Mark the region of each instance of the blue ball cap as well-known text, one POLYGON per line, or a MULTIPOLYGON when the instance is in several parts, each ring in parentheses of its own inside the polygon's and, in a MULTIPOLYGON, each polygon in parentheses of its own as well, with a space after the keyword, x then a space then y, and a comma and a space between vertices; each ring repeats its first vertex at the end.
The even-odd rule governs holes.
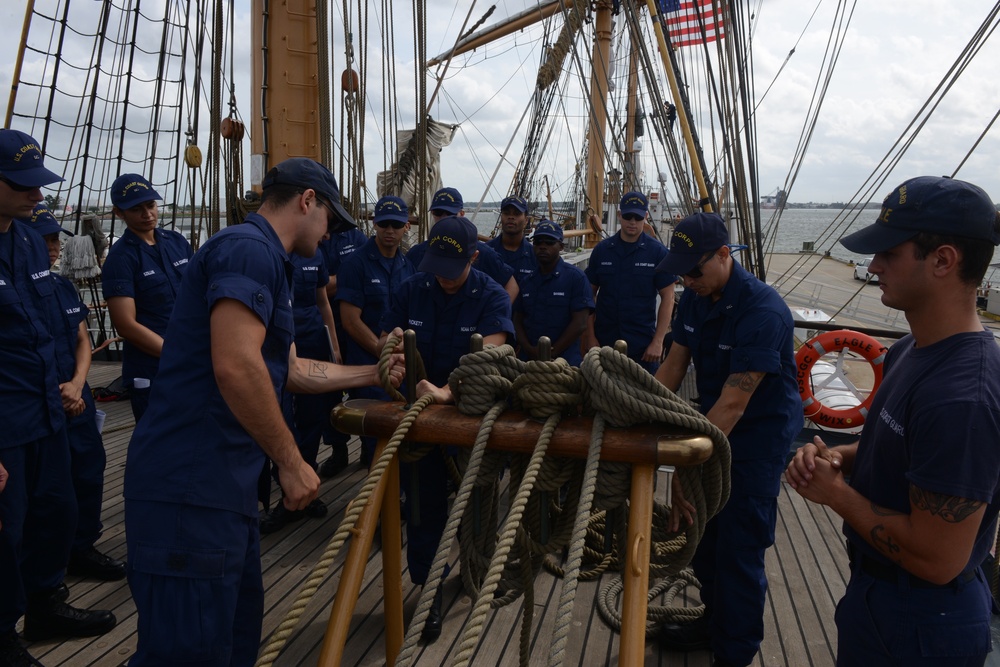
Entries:
POLYGON ((561 243, 564 239, 563 230, 561 226, 550 220, 546 219, 541 219, 535 226, 532 238, 545 237, 551 238, 561 243))
POLYGON ((701 257, 722 247, 729 244, 729 233, 721 216, 716 213, 697 212, 678 222, 671 237, 668 255, 658 264, 655 271, 683 275, 691 271, 698 263, 701 257))
POLYGON ((633 191, 625 193, 620 202, 619 209, 620 213, 625 214, 635 214, 645 216, 648 214, 648 201, 645 195, 637 191, 633 191))
POLYGON ((996 207, 988 195, 976 185, 947 177, 922 176, 907 180, 892 191, 884 200, 879 216, 874 223, 841 239, 840 243, 850 251, 862 254, 872 254, 889 250, 922 232, 978 239, 1000 246, 1000 232, 996 207))
POLYGON ((374 208, 373 221, 377 223, 381 221, 389 221, 408 222, 409 218, 407 205, 402 198, 395 196, 384 196, 378 200, 374 208))
POLYGON ((335 177, 326 167, 311 158, 288 158, 270 169, 263 179, 262 186, 264 190, 275 185, 287 185, 304 189, 312 189, 323 199, 323 203, 330 205, 334 219, 330 226, 330 233, 341 233, 357 226, 353 218, 342 206, 340 193, 335 177))
POLYGON ((24 221, 35 231, 42 236, 46 236, 52 234, 64 233, 70 236, 74 235, 71 231, 64 229, 52 213, 46 204, 43 202, 36 205, 29 220, 24 221))
POLYGON ((432 273, 449 280, 454 280, 460 276, 477 250, 478 236, 476 226, 465 217, 449 216, 438 220, 430 231, 426 250, 417 271, 432 273))
POLYGON ((446 187, 439 190, 434 195, 430 208, 431 211, 438 210, 444 210, 454 216, 464 209, 464 202, 461 193, 455 188, 446 187))
POLYGON ((501 201, 501 212, 504 208, 513 207, 526 214, 528 210, 528 202, 524 197, 518 196, 508 196, 501 201))
POLYGON ((23 132, 11 129, 0 129, 0 176, 22 187, 40 187, 54 183, 65 180, 44 167, 42 151, 35 139, 23 132))
POLYGON ((113 205, 124 210, 151 200, 163 200, 160 195, 146 178, 139 174, 131 173, 126 173, 119 176, 113 183, 111 187, 111 200, 113 205))

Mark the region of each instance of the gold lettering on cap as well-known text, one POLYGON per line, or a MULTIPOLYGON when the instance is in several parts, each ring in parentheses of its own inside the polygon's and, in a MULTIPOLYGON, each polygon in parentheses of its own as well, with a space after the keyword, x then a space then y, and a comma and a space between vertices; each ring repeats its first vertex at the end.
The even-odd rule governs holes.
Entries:
POLYGON ((688 248, 693 248, 695 244, 693 239, 690 236, 683 232, 674 232, 674 239, 679 240, 685 244, 686 244, 688 248))
POLYGON ((887 207, 883 207, 877 221, 884 223, 889 223, 889 217, 893 209, 887 207))

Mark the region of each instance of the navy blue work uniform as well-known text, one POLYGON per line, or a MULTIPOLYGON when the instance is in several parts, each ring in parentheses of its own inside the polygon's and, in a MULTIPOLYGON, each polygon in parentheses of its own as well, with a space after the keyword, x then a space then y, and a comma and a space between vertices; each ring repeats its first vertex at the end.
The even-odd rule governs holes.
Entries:
MULTIPOLYGON (((155 245, 149 245, 127 228, 112 246, 102 268, 103 298, 128 297, 135 300, 136 322, 163 337, 165 333, 184 271, 193 252, 187 240, 179 232, 158 228, 154 230, 155 245)), ((148 408, 149 388, 135 388, 135 378, 147 380, 150 386, 157 373, 159 359, 142 351, 126 340, 123 347, 122 376, 124 386, 132 389, 131 396, 133 414, 137 422, 148 408)))
POLYGON ((987 505, 969 559, 962 573, 951 582, 939 585, 917 578, 884 558, 845 522, 843 530, 848 540, 851 559, 851 579, 834 615, 838 629, 838 665, 945 665, 950 667, 983 665, 990 648, 991 597, 987 580, 981 568, 994 543, 1000 499, 1000 449, 995 440, 1000 428, 1000 353, 991 331, 960 333, 917 349, 910 335, 893 344, 886 356, 883 377, 862 430, 849 484, 873 504, 899 514, 910 514, 912 485, 932 494, 959 497, 987 505))
MULTIPOLYGON (((293 314, 295 330, 295 342, 297 355, 303 358, 334 361, 331 356, 330 343, 321 313, 316 303, 317 291, 325 288, 330 278, 324 253, 319 248, 313 258, 305 258, 293 253, 289 256, 293 265, 293 314)), ((335 402, 334 393, 322 394, 296 394, 291 397, 294 417, 293 428, 303 459, 315 468, 320 438, 324 429, 329 422, 329 414, 335 402)))
MULTIPOLYGON (((332 277, 337 276, 343 262, 367 242, 369 238, 361 231, 355 227, 343 232, 332 234, 329 239, 322 240, 319 247, 325 257, 328 275, 332 277)), ((327 445, 343 447, 345 452, 350 436, 336 429, 331 424, 325 423, 323 433, 323 440, 327 445)), ((334 297, 329 298, 334 319, 338 341, 343 356, 343 341, 348 337, 340 320, 339 309, 334 297)), ((342 397, 344 392, 334 392, 335 396, 342 397)))
MULTIPOLYGON (((85 409, 81 414, 67 420, 67 434, 71 455, 71 467, 73 486, 78 507, 78 519, 73 546, 74 551, 81 551, 93 547, 102 534, 103 525, 101 520, 106 454, 101 434, 96 423, 96 408, 89 384, 85 381, 82 392, 85 409)), ((86 320, 89 310, 80 298, 75 286, 68 278, 52 273, 59 318, 53 327, 56 338, 56 353, 58 361, 58 382, 63 383, 71 381, 76 371, 76 356, 80 323, 86 320)))
POLYGON ((50 592, 62 583, 78 515, 70 472, 70 453, 66 436, 65 416, 58 386, 57 342, 52 332, 57 308, 45 242, 35 231, 16 219, 6 233, 0 233, 0 403, 4 406, 0 413, 0 460, 10 476, 0 500, 0 633, 10 633, 26 609, 28 596, 50 592))
POLYGON ((732 274, 717 302, 686 289, 678 304, 674 327, 674 341, 689 348, 696 371, 701 413, 707 414, 719 398, 728 377, 734 373, 757 372, 766 373, 729 436, 732 453, 732 490, 728 503, 707 525, 691 564, 702 586, 701 595, 711 627, 712 649, 715 655, 737 665, 751 664, 763 637, 763 615, 767 586, 764 563, 766 549, 773 544, 780 480, 794 436, 804 424, 797 387, 793 343, 793 322, 789 309, 774 289, 755 278, 734 260, 732 274))
POLYGON ((136 428, 129 446, 124 486, 129 585, 137 607, 139 641, 131 667, 156 664, 254 665, 260 640, 263 610, 259 538, 257 485, 266 455, 232 414, 221 394, 214 375, 211 357, 210 310, 221 299, 235 299, 254 312, 267 327, 261 351, 277 397, 284 391, 294 327, 291 299, 292 265, 276 233, 263 217, 251 212, 244 224, 226 228, 208 240, 190 262, 170 321, 148 415, 136 428))
POLYGON ((503 244, 502 234, 490 240, 485 243, 496 252, 502 262, 511 268, 514 277, 519 286, 525 277, 537 270, 538 266, 532 244, 527 238, 523 238, 519 247, 513 251, 507 250, 503 244))
MULTIPOLYGON (((473 264, 474 268, 487 275, 503 288, 505 288, 510 279, 514 274, 513 269, 502 261, 496 251, 484 242, 477 240, 477 249, 479 253, 473 264)), ((414 267, 418 267, 426 251, 427 240, 414 246, 406 253, 406 257, 414 267)))
MULTIPOLYGON (((337 277, 338 287, 336 298, 338 303, 345 302, 360 308, 362 321, 377 338, 381 334, 380 321, 389 305, 390 297, 403 281, 414 274, 414 268, 402 252, 398 252, 391 258, 385 257, 379 249, 376 239, 372 237, 360 250, 349 257, 342 265, 337 277)), ((349 334, 346 334, 340 345, 347 365, 365 365, 377 363, 377 358, 356 342, 349 334)), ((372 386, 352 390, 352 397, 387 400, 389 396, 379 387, 372 386)), ((373 456, 375 442, 373 438, 363 436, 361 440, 367 460, 373 456)))
MULTIPOLYGON (((540 336, 548 336, 554 343, 569 326, 573 314, 581 310, 593 311, 594 305, 592 289, 583 271, 560 258, 552 272, 545 274, 536 271, 529 274, 521 280, 519 293, 513 305, 513 312, 523 313, 523 325, 529 340, 536 345, 540 336)), ((579 366, 583 360, 578 336, 560 356, 573 366, 579 366)))
MULTIPOLYGON (((420 272, 405 280, 391 296, 389 308, 382 317, 380 329, 390 333, 394 328, 413 329, 416 334, 417 344, 429 381, 438 386, 445 386, 451 372, 459 366, 461 356, 469 352, 470 337, 476 333, 486 336, 502 332, 509 336, 513 335, 509 294, 488 277, 473 267, 460 291, 453 295, 445 294, 433 274, 420 272)), ((407 560, 412 583, 421 585, 425 582, 447 520, 447 473, 441 448, 435 448, 415 464, 401 464, 401 482, 407 498, 407 560), (409 500, 419 493, 419 526, 409 519, 409 500), (419 489, 410 489, 412 478, 410 465, 418 467, 419 489)))
POLYGON ((655 268, 668 252, 661 242, 643 233, 634 243, 623 242, 620 233, 598 243, 593 250, 585 273, 592 286, 600 289, 596 299, 594 333, 601 346, 613 346, 619 338, 627 343, 629 357, 653 374, 660 364, 642 361, 642 357, 652 340, 657 324, 657 297, 660 291, 676 282, 676 277, 666 273, 656 273, 655 268))

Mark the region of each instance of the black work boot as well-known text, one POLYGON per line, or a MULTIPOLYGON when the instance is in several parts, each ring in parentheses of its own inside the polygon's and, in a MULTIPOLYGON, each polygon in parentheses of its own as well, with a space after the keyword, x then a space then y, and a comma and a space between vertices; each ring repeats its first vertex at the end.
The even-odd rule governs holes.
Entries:
POLYGON ((115 559, 100 552, 92 546, 88 548, 72 552, 66 572, 73 575, 104 581, 116 581, 126 578, 126 565, 123 561, 115 559))
POLYGON ((661 646, 666 649, 679 652, 685 652, 709 649, 711 645, 710 626, 709 619, 703 616, 686 623, 666 623, 661 626, 658 638, 661 646))
POLYGON ((99 636, 115 628, 116 619, 112 612, 105 610, 85 610, 73 607, 60 600, 60 589, 52 589, 29 597, 27 608, 24 618, 23 636, 27 641, 37 641, 54 638, 99 636))
POLYGON ((333 452, 329 458, 319 465, 318 470, 319 476, 325 479, 332 478, 349 467, 348 453, 346 445, 333 445, 333 452))
POLYGON ((15 631, 11 631, 0 635, 0 667, 44 667, 41 663, 34 658, 21 643, 15 631))
POLYGON ((436 592, 420 637, 425 644, 433 643, 440 637, 442 630, 442 613, 443 589, 439 586, 436 592))

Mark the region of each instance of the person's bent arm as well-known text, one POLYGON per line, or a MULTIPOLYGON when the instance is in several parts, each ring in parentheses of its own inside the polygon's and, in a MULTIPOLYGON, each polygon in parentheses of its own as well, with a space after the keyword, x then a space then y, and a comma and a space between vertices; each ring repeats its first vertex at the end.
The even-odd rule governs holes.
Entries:
POLYGON ((858 442, 848 444, 835 447, 828 447, 820 436, 814 436, 813 441, 797 449, 795 454, 786 469, 785 477, 787 482, 795 489, 807 486, 812 477, 817 458, 822 458, 830 462, 834 468, 842 470, 846 476, 852 471, 857 450, 858 442))
POLYGON ((511 303, 513 303, 519 293, 519 287, 513 275, 507 282, 504 286, 505 291, 508 293, 511 303))
MULTIPOLYGON (((340 365, 329 362, 297 357, 294 344, 290 348, 288 372, 286 383, 287 389, 294 393, 319 394, 357 387, 381 386, 377 365, 340 365)), ((404 367, 401 355, 394 355, 390 360, 390 379, 393 385, 398 387, 403 377, 404 367)))
POLYGON ((512 314, 512 321, 514 328, 516 339, 521 352, 530 360, 537 359, 538 354, 537 341, 531 341, 524 326, 524 313, 519 311, 512 314))
POLYGON ((161 356, 163 339, 160 335, 139 323, 136 318, 136 311, 135 300, 130 297, 119 296, 107 299, 108 310, 112 323, 119 334, 127 341, 143 352, 157 358, 161 356))
POLYGON ((590 315, 590 308, 585 308, 572 313, 570 322, 566 328, 557 339, 552 342, 552 360, 558 357, 565 351, 586 331, 588 319, 590 315))
POLYGON ((807 486, 799 486, 796 491, 809 500, 829 506, 882 555, 917 577, 939 585, 947 584, 962 572, 968 563, 986 508, 985 503, 956 496, 929 492, 914 485, 910 485, 910 512, 902 513, 876 505, 848 485, 841 470, 822 458, 816 458, 812 478, 807 486))
POLYGON ((279 480, 284 496, 284 506, 291 510, 303 509, 317 496, 319 479, 312 467, 302 459, 294 437, 287 425, 278 402, 266 364, 261 354, 266 332, 265 326, 255 313, 238 301, 231 299, 220 299, 213 307, 210 314, 211 348, 213 370, 220 392, 228 407, 239 423, 279 468, 279 480))
MULTIPOLYGON (((454 403, 454 396, 451 390, 450 385, 446 383, 442 388, 435 385, 428 380, 421 380, 416 387, 416 393, 418 398, 428 394, 432 394, 436 403, 443 404, 447 404, 454 403)), ((487 345, 502 345, 506 342, 507 334, 503 332, 484 336, 483 341, 484 347, 487 345)))
POLYGON ((719 398, 706 415, 707 419, 721 430, 728 436, 743 415, 744 411, 754 392, 764 377, 766 373, 753 371, 745 371, 731 374, 724 384, 719 398))
POLYGON ((674 299, 673 284, 659 290, 660 300, 657 312, 656 326, 652 340, 644 352, 643 361, 652 362, 661 362, 663 355, 663 343, 669 328, 674 306, 674 299))
POLYGON ((677 391, 687 372, 692 356, 690 348, 675 341, 672 345, 665 360, 660 366, 655 374, 657 380, 673 392, 677 391))
POLYGON ((63 407, 69 416, 76 416, 83 413, 85 406, 82 396, 83 388, 86 382, 92 359, 90 340, 85 321, 81 321, 78 328, 77 345, 75 352, 75 367, 73 377, 67 382, 59 385, 63 407))
MULTIPOLYGON (((595 324, 596 310, 588 315, 586 325, 586 329, 584 335, 584 343, 583 347, 588 350, 594 347, 599 347, 600 344, 596 337, 595 330, 595 324)), ((599 286, 591 284, 595 307, 598 298, 599 286)))

